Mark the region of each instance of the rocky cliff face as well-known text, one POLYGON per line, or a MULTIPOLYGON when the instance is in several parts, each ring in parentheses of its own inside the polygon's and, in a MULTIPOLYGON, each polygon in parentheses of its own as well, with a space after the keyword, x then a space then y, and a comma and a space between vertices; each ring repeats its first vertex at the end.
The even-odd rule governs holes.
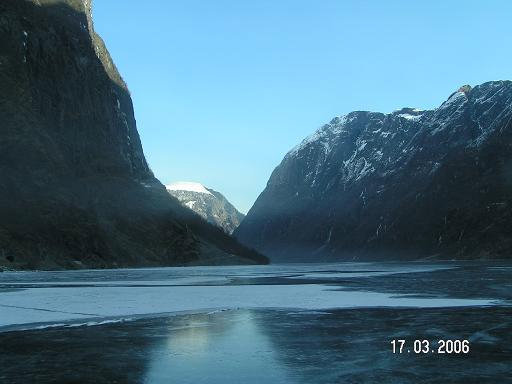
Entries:
POLYGON ((93 30, 89 0, 5 0, 0 3, 0 191, 0 265, 17 268, 54 268, 243 263, 265 262, 265 258, 245 248, 216 228, 205 224, 168 195, 163 186, 155 179, 146 162, 137 130, 130 95, 102 41, 93 30))
POLYGON ((196 213, 208 222, 221 228, 228 234, 232 234, 235 229, 239 226, 244 217, 222 194, 212 189, 209 189, 198 183, 182 182, 178 182, 166 186, 167 191, 173 196, 179 200, 182 204, 196 213))
POLYGON ((495 81, 472 88, 466 85, 453 94, 437 109, 425 111, 407 108, 388 114, 368 112, 354 112, 334 119, 289 152, 273 173, 267 185, 234 235, 244 243, 269 254, 272 260, 395 259, 416 259, 430 256, 446 258, 509 258, 512 250, 512 81, 495 81))

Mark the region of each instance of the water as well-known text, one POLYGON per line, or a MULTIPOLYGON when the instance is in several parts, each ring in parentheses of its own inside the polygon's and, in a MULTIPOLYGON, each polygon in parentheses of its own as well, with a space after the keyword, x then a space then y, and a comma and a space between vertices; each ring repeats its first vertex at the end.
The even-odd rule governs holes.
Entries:
POLYGON ((0 273, 0 383, 252 383, 429 383, 448 382, 481 383, 512 382, 512 265, 504 263, 487 264, 475 263, 341 263, 335 264, 176 268, 110 271, 0 273), (469 340, 469 354, 437 354, 439 339, 469 340), (416 354, 413 349, 414 339, 429 340, 433 352, 416 354), (402 354, 393 354, 390 342, 394 339, 406 339, 407 343, 402 354))

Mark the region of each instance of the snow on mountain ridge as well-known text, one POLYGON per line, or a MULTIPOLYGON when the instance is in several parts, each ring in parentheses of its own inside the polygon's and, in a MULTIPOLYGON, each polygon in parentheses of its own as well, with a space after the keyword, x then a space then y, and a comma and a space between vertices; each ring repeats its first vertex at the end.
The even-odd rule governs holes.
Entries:
POLYGON ((398 116, 408 120, 416 121, 421 119, 422 115, 418 115, 404 114, 399 114, 398 116))
POLYGON ((272 173, 265 189, 234 234, 241 242, 270 256, 276 262, 285 262, 395 258, 412 259, 427 256, 458 258, 505 258, 510 256, 511 244, 508 240, 505 224, 512 222, 510 214, 510 176, 512 128, 512 81, 487 82, 454 92, 437 108, 423 111, 412 108, 403 108, 390 114, 358 111, 349 113, 345 118, 331 120, 289 152, 272 173))
MULTIPOLYGON (((350 123, 359 118, 361 113, 370 115, 370 116, 375 114, 383 117, 396 116, 412 121, 420 121, 424 114, 431 111, 415 108, 403 108, 386 114, 383 114, 378 112, 364 111, 357 111, 334 118, 329 123, 322 126, 289 151, 286 157, 294 156, 312 144, 317 143, 322 143, 326 154, 329 153, 332 148, 332 142, 338 139, 339 134, 348 131, 344 128, 350 123)), ((382 133, 382 136, 387 137, 387 133, 382 133)), ((378 130, 373 133, 380 133, 380 131, 378 130)))
POLYGON ((174 182, 165 186, 168 191, 187 191, 212 195, 212 193, 205 188, 202 184, 195 182, 187 182, 182 181, 178 182, 174 182))
POLYGON ((345 125, 354 119, 354 117, 349 118, 348 115, 344 115, 332 119, 330 123, 324 125, 318 129, 312 134, 306 137, 303 141, 293 148, 288 152, 287 156, 292 156, 296 154, 300 151, 305 148, 309 145, 315 142, 322 142, 324 145, 326 153, 330 151, 329 136, 335 136, 342 132, 345 125))
MULTIPOLYGON (((291 157, 295 156, 310 145, 316 143, 320 143, 323 145, 325 154, 329 153, 332 148, 332 141, 337 139, 338 135, 343 132, 347 124, 358 118, 360 113, 373 114, 379 112, 361 111, 356 111, 332 119, 329 123, 322 126, 289 151, 285 157, 291 157)), ((433 112, 441 113, 445 110, 450 110, 456 105, 455 113, 468 101, 469 94, 472 89, 470 86, 463 86, 449 96, 447 100, 436 109, 426 110, 415 108, 405 107, 386 114, 381 115, 386 117, 395 116, 414 122, 420 122, 424 115, 433 112)), ((434 129, 431 134, 436 134, 440 129, 434 129)), ((498 85, 503 82, 492 82, 493 85, 498 85)))

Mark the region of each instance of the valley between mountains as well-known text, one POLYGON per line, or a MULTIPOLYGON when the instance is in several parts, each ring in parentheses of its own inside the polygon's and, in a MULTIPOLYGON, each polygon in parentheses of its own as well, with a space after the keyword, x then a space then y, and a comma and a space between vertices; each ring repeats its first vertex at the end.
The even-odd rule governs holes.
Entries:
POLYGON ((493 81, 475 86, 462 86, 435 109, 425 110, 407 107, 391 113, 355 111, 331 120, 289 151, 270 176, 267 185, 245 217, 220 192, 196 182, 178 182, 164 186, 154 175, 146 160, 135 119, 131 96, 102 39, 95 33, 90 0, 10 0, 0 2, 0 179, 0 269, 65 269, 244 264, 366 260, 471 259, 509 259, 512 249, 512 81, 493 81))

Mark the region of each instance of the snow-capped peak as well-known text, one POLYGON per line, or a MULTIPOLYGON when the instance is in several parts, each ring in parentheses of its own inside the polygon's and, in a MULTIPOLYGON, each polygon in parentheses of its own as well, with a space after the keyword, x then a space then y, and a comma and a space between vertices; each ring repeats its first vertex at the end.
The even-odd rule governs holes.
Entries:
POLYGON ((187 191, 208 194, 212 195, 202 184, 195 182, 190 182, 181 181, 177 182, 174 182, 165 186, 168 191, 187 191))

